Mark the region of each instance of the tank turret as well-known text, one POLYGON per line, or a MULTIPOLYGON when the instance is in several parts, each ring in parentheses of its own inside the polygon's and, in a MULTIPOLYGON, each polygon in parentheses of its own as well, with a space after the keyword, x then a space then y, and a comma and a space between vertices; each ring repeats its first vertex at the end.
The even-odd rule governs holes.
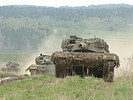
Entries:
POLYGON ((86 39, 79 38, 76 36, 70 36, 70 38, 65 40, 62 42, 62 46, 61 47, 63 51, 72 52, 97 52, 104 53, 109 52, 109 47, 107 43, 102 39, 98 38, 94 38, 86 39))
POLYGON ((41 55, 35 58, 35 62, 37 65, 41 65, 48 64, 52 63, 51 58, 51 56, 49 55, 45 55, 39 54, 41 55))

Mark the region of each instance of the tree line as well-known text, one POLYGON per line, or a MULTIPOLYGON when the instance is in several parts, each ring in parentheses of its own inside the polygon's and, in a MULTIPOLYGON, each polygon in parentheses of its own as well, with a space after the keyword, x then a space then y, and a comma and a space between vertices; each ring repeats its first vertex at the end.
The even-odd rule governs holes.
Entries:
POLYGON ((130 5, 111 5, 111 7, 106 5, 101 6, 81 7, 62 7, 58 8, 50 7, 25 6, 4 6, 0 7, 0 41, 1 39, 0 46, 0 52, 27 52, 37 50, 38 47, 41 42, 48 36, 52 34, 58 35, 59 34, 61 35, 74 33, 77 34, 81 34, 79 33, 83 31, 81 30, 98 30, 124 32, 133 32, 133 7, 130 5))

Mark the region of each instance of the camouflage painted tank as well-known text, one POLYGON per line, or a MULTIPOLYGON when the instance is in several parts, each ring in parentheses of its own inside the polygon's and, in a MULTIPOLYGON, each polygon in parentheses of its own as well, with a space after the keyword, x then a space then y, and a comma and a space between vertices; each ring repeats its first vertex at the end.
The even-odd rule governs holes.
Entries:
POLYGON ((51 56, 47 55, 44 55, 40 54, 40 56, 36 57, 35 62, 37 64, 33 64, 29 66, 26 70, 27 72, 29 70, 31 74, 32 75, 43 74, 47 74, 54 75, 55 73, 55 68, 53 62, 51 60, 51 56))
POLYGON ((113 81, 114 72, 114 68, 119 66, 119 57, 115 54, 113 53, 109 53, 109 47, 107 43, 102 39, 98 38, 94 38, 86 39, 78 38, 77 36, 71 35, 69 39, 63 41, 61 46, 63 51, 63 52, 58 51, 53 53, 51 59, 55 65, 56 77, 61 77, 77 75, 84 77, 84 76, 93 75, 97 77, 102 78, 106 81, 111 82, 113 81))
POLYGON ((1 70, 5 72, 18 72, 20 69, 20 65, 18 63, 9 61, 9 62, 6 63, 6 64, 1 70))

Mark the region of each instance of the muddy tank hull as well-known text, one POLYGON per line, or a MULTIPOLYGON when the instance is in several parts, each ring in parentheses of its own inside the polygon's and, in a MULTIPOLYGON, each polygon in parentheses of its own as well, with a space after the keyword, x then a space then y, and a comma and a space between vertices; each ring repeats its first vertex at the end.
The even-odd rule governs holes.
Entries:
POLYGON ((18 63, 9 61, 9 62, 6 63, 1 69, 1 71, 6 72, 16 72, 20 71, 20 65, 18 63))
POLYGON ((29 70, 32 76, 33 75, 40 75, 38 74, 42 75, 46 74, 51 75, 55 75, 55 68, 53 64, 49 65, 39 65, 33 64, 30 66, 29 67, 27 70, 29 70))
POLYGON ((104 78, 105 81, 109 81, 111 82, 113 81, 114 69, 114 68, 119 66, 119 58, 116 54, 110 53, 103 53, 87 52, 55 52, 54 54, 53 52, 51 59, 54 64, 55 64, 55 69, 56 77, 63 77, 68 76, 79 75, 84 77, 85 76, 93 75, 97 77, 104 78))

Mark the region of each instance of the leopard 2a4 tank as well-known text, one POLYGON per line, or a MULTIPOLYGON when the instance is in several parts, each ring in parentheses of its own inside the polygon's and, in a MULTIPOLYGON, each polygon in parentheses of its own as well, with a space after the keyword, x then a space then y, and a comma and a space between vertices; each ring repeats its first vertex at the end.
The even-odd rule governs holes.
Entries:
POLYGON ((96 77, 102 78, 106 81, 108 82, 112 82, 113 81, 114 73, 114 68, 119 66, 119 58, 116 54, 112 53, 109 52, 109 47, 108 45, 103 39, 97 38, 96 37, 87 39, 80 38, 74 35, 71 35, 70 38, 63 41, 61 47, 63 51, 57 51, 53 53, 51 57, 51 61, 55 64, 55 71, 56 77, 60 77, 62 78, 68 76, 79 75, 83 77, 87 76, 92 75, 96 77))
POLYGON ((45 75, 43 74, 55 75, 55 67, 52 61, 51 60, 51 56, 50 55, 46 55, 40 54, 39 56, 35 58, 35 63, 37 64, 32 64, 25 70, 28 71, 28 69, 32 76, 33 75, 39 75, 37 74, 45 75))

